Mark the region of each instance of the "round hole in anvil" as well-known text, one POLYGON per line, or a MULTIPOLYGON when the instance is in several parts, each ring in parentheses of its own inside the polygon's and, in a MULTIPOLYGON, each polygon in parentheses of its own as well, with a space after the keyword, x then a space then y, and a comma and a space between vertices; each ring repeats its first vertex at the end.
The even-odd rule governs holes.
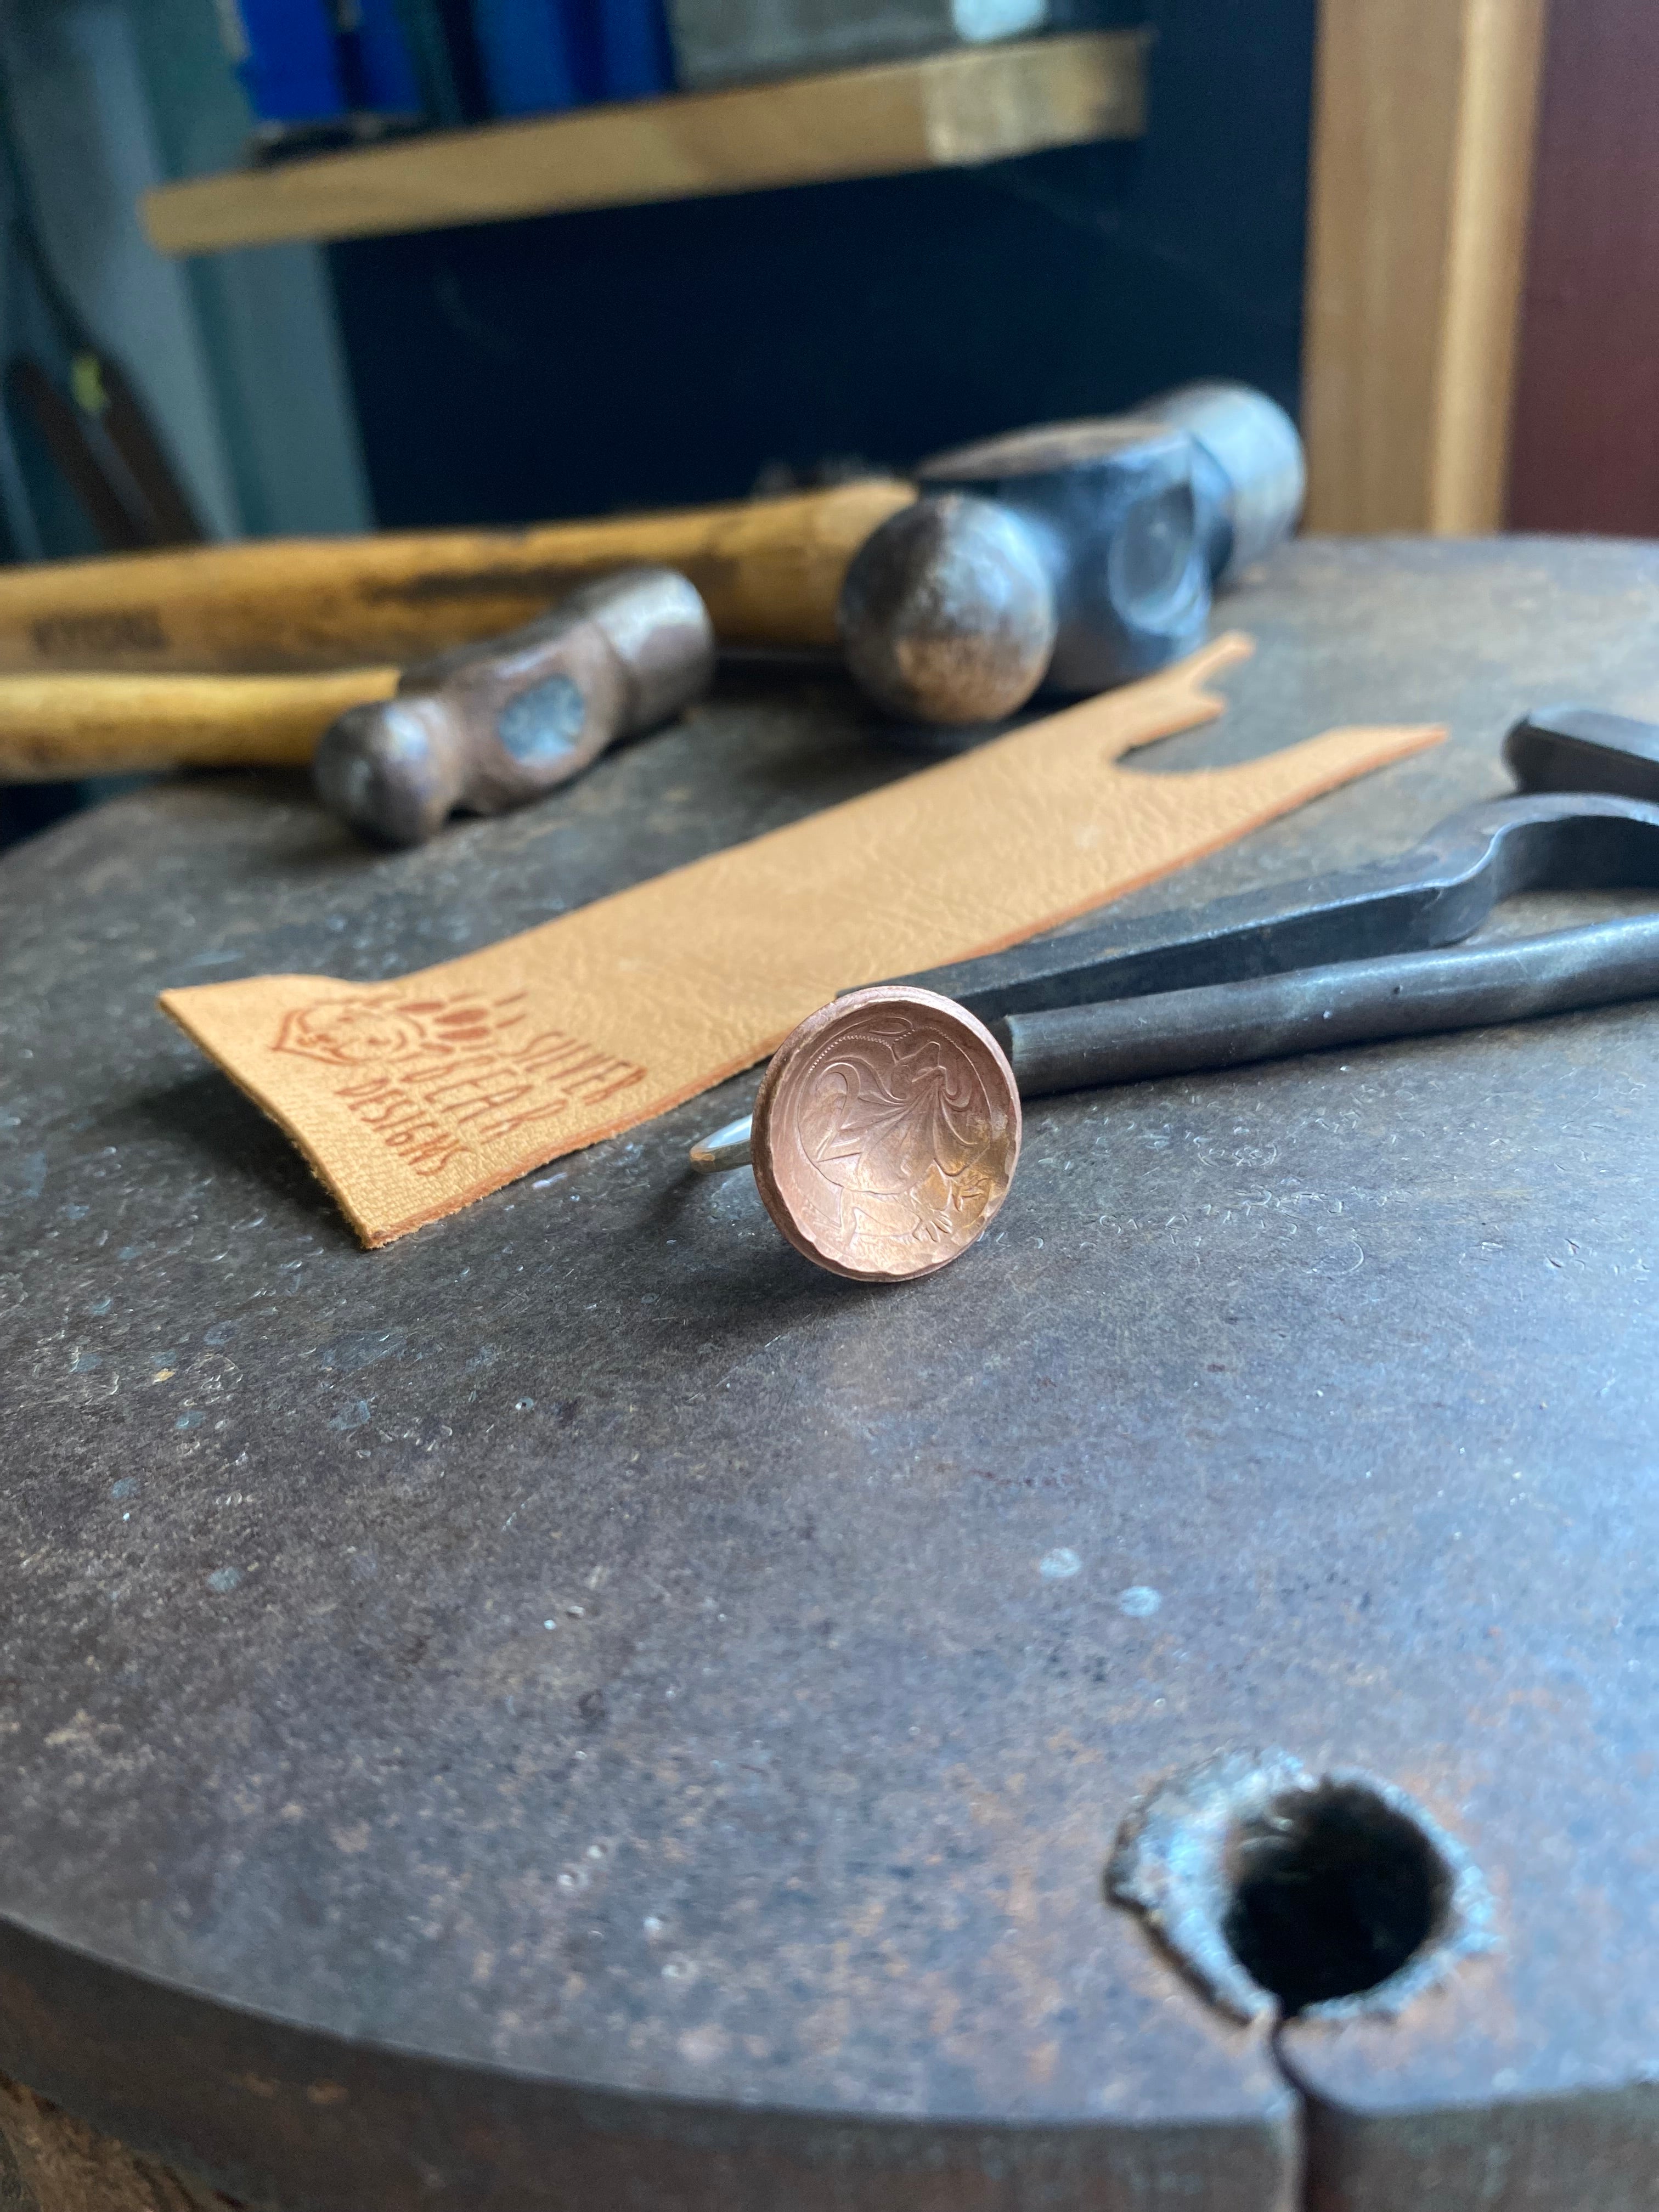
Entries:
POLYGON ((1228 1851, 1231 1900, 1222 1931, 1237 1960, 1257 1984, 1279 1997, 1286 2018, 1322 2002, 1360 1994, 1385 1982, 1445 1929, 1452 1885, 1450 1872, 1430 1838, 1406 1816, 1361 1784, 1334 1781, 1277 1799, 1233 1832, 1228 1851))

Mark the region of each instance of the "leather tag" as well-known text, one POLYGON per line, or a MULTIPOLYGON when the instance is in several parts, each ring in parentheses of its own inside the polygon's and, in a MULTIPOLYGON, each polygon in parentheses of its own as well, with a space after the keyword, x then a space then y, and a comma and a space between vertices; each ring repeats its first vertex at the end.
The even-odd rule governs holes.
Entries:
POLYGON ((1148 777, 1115 765, 1130 748, 1216 718, 1224 706, 1204 682, 1253 650, 1235 633, 1156 677, 1077 705, 952 760, 441 965, 383 982, 279 975, 167 991, 159 1003, 297 1143, 368 1245, 384 1244, 566 1153, 626 1130, 766 1057, 799 1020, 841 989, 1000 949, 1050 928, 1218 847, 1339 784, 1439 740, 1436 726, 1341 729, 1231 769, 1148 777))

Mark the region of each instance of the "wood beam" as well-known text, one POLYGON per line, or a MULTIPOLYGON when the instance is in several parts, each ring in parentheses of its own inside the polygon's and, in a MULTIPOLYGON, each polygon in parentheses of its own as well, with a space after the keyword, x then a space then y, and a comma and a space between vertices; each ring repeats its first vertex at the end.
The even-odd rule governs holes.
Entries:
POLYGON ((1305 310, 1303 425, 1310 455, 1309 526, 1324 531, 1480 533, 1502 526, 1546 0, 1321 0, 1305 310))

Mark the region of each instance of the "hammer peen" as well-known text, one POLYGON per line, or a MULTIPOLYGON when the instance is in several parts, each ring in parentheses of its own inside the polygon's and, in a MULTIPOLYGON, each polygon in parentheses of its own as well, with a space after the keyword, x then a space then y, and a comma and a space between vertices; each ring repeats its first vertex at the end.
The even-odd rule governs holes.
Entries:
POLYGON ((313 763, 313 781, 325 806, 358 830, 389 845, 411 845, 431 837, 456 807, 493 815, 526 804, 577 775, 611 744, 666 721, 707 691, 715 668, 715 643, 707 608, 694 586, 672 569, 640 567, 600 580, 574 592, 553 612, 503 637, 458 648, 405 670, 390 699, 351 706, 324 732, 313 763))

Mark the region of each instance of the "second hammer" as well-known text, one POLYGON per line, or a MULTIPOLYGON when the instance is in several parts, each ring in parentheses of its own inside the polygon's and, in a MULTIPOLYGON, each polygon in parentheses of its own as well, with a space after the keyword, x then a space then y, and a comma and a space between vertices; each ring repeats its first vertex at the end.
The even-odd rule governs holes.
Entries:
POLYGON ((489 815, 522 805, 575 776, 611 744, 665 722, 704 694, 714 678, 716 644, 707 609, 694 586, 672 568, 635 568, 585 586, 544 617, 505 636, 456 649, 405 670, 392 697, 350 707, 323 734, 312 766, 318 793, 330 811, 380 842, 408 846, 430 838, 456 807, 489 815))

